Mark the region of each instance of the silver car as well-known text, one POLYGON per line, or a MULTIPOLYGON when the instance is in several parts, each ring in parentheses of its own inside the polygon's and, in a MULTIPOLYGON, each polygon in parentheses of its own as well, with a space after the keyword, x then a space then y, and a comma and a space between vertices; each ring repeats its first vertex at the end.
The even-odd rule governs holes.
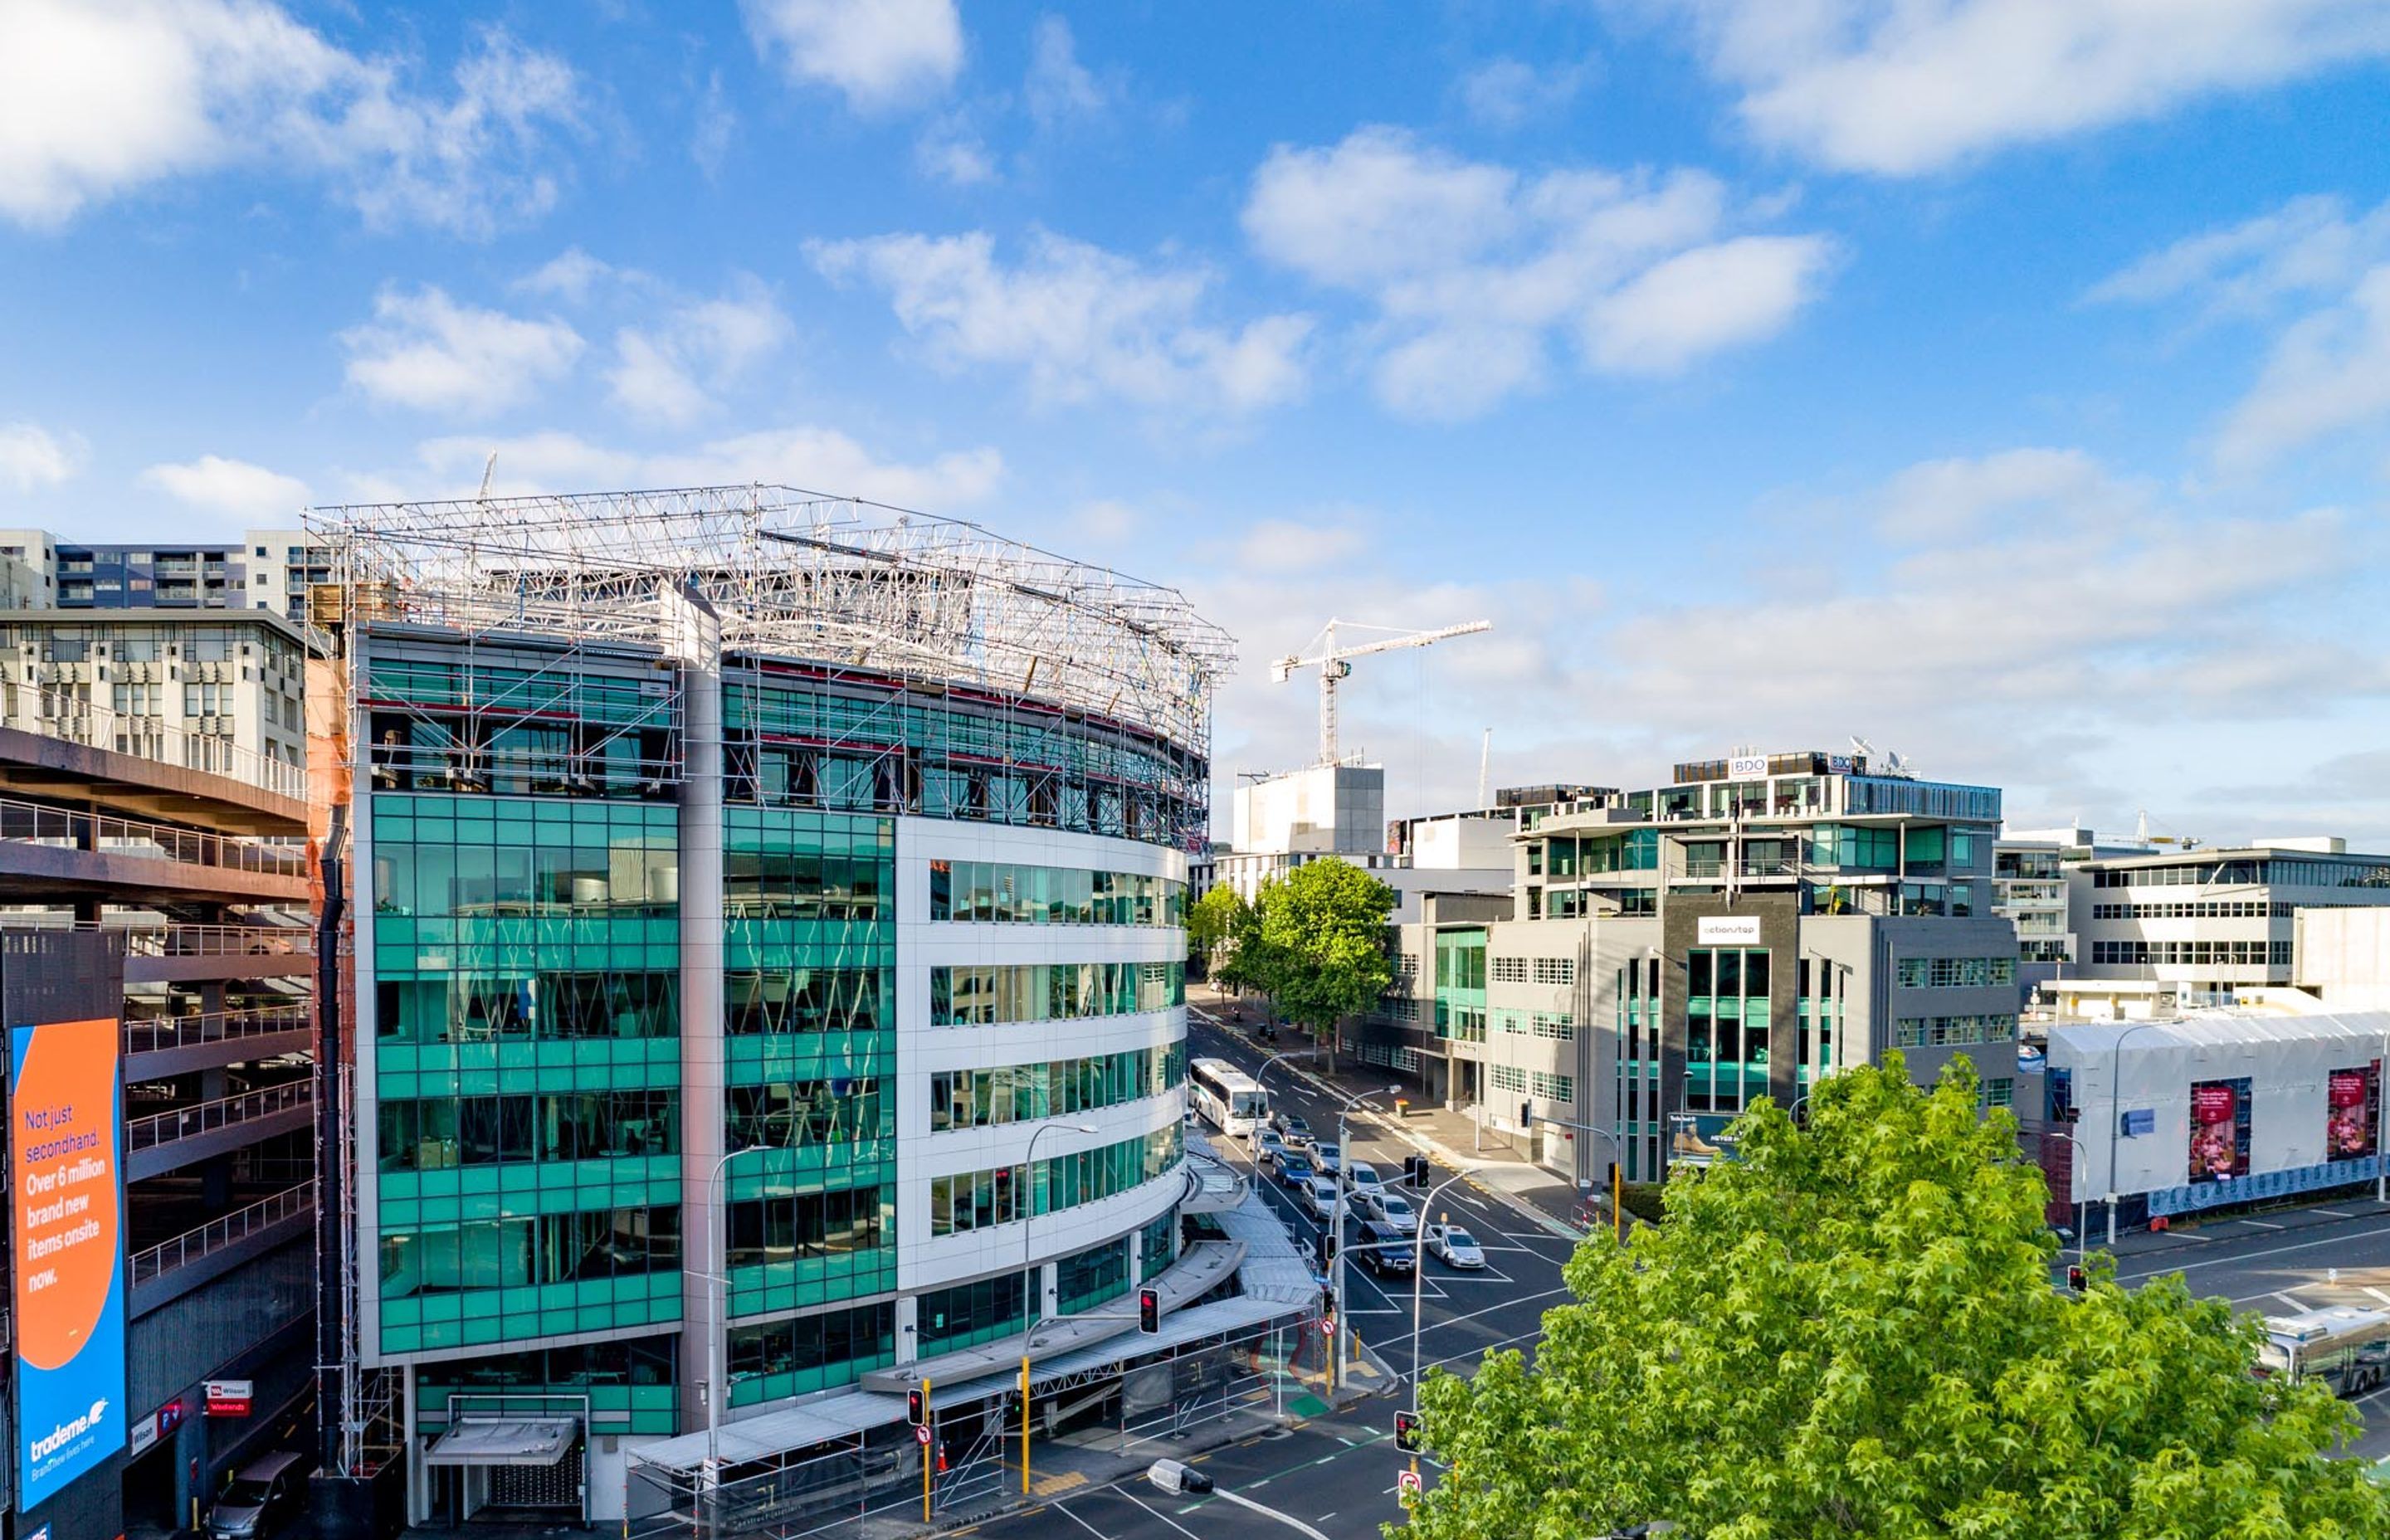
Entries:
POLYGON ((1479 1270, 1486 1265, 1484 1254, 1471 1235, 1461 1227, 1446 1224, 1433 1224, 1427 1226, 1424 1243, 1428 1251, 1446 1265, 1460 1270, 1479 1270))
POLYGON ((1304 1211, 1314 1218, 1325 1222, 1331 1218, 1337 1196, 1337 1187, 1332 1180, 1314 1177, 1304 1187, 1298 1200, 1304 1211))

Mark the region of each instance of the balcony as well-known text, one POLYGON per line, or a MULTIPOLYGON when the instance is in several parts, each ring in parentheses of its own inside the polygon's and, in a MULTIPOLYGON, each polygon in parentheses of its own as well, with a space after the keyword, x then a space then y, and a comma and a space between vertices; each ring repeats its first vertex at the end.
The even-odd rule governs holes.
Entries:
POLYGON ((302 1080, 178 1109, 127 1122, 125 1143, 127 1177, 137 1181, 246 1147, 274 1135, 296 1132, 312 1125, 315 1091, 312 1081, 302 1080))
POLYGON ((36 895, 49 897, 78 891, 135 901, 160 895, 193 895, 222 900, 307 902, 309 897, 304 849, 296 843, 268 843, 249 838, 0 798, 0 898, 36 895))
POLYGON ((249 1258, 305 1234, 315 1216, 317 1185, 313 1178, 132 1255, 133 1313, 137 1316, 231 1270, 249 1258))

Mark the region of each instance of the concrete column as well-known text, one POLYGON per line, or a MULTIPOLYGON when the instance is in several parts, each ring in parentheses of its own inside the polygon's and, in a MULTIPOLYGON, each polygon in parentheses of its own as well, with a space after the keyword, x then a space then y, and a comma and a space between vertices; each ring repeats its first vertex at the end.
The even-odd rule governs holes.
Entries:
POLYGON ((726 1112, 723 965, 723 725, 719 620, 709 604, 692 592, 660 597, 681 677, 684 737, 678 823, 679 875, 682 1218, 684 1258, 680 1377, 683 1429, 697 1431, 723 1418, 728 1401, 721 1366, 727 1356, 717 1315, 726 1248, 716 1167, 723 1154, 726 1112))

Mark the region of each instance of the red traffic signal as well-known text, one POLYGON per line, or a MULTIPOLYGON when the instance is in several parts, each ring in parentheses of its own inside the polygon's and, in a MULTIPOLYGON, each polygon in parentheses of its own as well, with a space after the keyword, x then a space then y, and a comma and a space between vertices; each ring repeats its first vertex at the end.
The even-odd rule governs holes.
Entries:
POLYGON ((922 1388, 915 1387, 907 1391, 907 1414, 909 1422, 918 1427, 925 1427, 927 1420, 926 1392, 922 1388))
POLYGON ((1146 1334, 1157 1334, 1160 1328, 1160 1303, 1158 1290, 1150 1287, 1140 1289, 1138 1295, 1138 1317, 1139 1330, 1146 1334))
POLYGON ((1420 1420, 1417 1412, 1398 1411, 1394 1414, 1394 1435, 1398 1450, 1407 1453, 1416 1452, 1421 1447, 1420 1420))
POLYGON ((2088 1276, 2085 1268, 2077 1264, 2070 1264, 2066 1269, 2067 1285, 2070 1290, 2078 1293, 2086 1291, 2088 1288, 2088 1276))

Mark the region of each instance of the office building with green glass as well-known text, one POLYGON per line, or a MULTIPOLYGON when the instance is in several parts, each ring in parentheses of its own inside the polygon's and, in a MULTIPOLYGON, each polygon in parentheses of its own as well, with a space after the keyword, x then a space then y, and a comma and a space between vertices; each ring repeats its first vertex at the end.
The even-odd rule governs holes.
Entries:
POLYGON ((1118 1298, 1173 1264, 1183 1193, 1185 872, 1206 830, 1208 698, 1230 648, 1176 593, 999 540, 976 527, 778 488, 326 509, 317 525, 340 573, 334 626, 349 752, 321 794, 349 803, 353 1035, 351 1164, 355 1394, 396 1404, 416 1520, 519 1508, 608 1521, 623 1514, 624 1462, 655 1441, 765 1415, 1118 1298))
POLYGON ((1672 1161, 1714 1160, 1723 1130, 1761 1096, 1791 1108, 1826 1075, 1900 1051, 1913 1078, 1928 1084, 1962 1053, 1979 1073, 1985 1105, 2009 1105, 2015 1092, 2017 930, 1994 906, 1994 844, 2001 820, 1998 789, 1930 781, 1853 756, 1806 752, 1736 755, 1677 765, 1667 786, 1631 791, 1587 786, 1501 792, 1517 861, 1510 894, 1427 894, 1425 925, 1404 927, 1397 990, 1357 1032, 1356 1053, 1420 1078, 1425 1094, 1477 1110, 1487 1130, 1524 1140, 1537 1160, 1587 1182, 1605 1183, 1615 1161, 1628 1180, 1656 1180, 1672 1161))

